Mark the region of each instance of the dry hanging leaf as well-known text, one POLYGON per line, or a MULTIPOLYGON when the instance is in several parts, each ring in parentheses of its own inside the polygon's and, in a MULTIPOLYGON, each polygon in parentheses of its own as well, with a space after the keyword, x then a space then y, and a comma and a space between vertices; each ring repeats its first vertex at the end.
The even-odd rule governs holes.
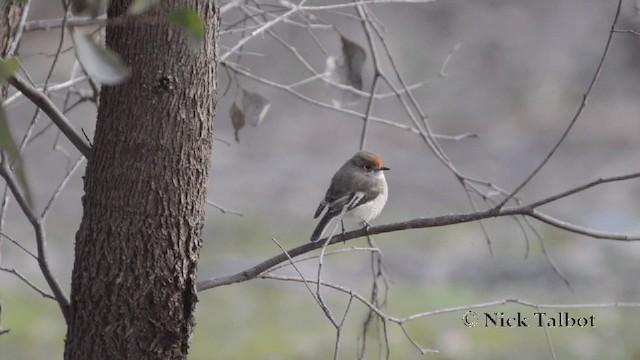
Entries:
MULTIPOLYGON (((342 47, 342 53, 339 57, 329 56, 326 61, 326 67, 325 72, 329 74, 329 78, 332 82, 352 87, 358 90, 362 90, 362 72, 364 63, 366 59, 366 52, 362 47, 341 35, 342 47)), ((354 105, 361 97, 351 90, 335 86, 329 84, 334 105, 338 106, 349 105, 354 105)))
POLYGON ((270 102, 265 98, 257 93, 253 93, 241 88, 239 92, 237 93, 236 98, 230 110, 230 114, 236 137, 236 141, 239 141, 238 132, 247 122, 253 126, 258 126, 262 121, 266 115, 270 107, 270 102))
POLYGON ((357 44, 342 36, 341 38, 342 42, 342 53, 346 69, 346 77, 348 81, 347 83, 357 89, 362 91, 362 71, 364 62, 366 58, 365 50, 357 44))
POLYGON ((240 129, 245 126, 245 118, 243 114, 237 106, 235 102, 231 105, 230 111, 230 115, 233 127, 234 127, 236 141, 239 142, 239 138, 238 134, 240 129))

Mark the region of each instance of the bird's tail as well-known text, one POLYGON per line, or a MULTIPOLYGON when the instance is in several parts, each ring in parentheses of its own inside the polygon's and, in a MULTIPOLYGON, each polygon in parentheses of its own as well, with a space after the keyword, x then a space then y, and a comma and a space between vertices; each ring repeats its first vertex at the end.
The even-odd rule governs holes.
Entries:
POLYGON ((321 219, 315 229, 310 239, 311 242, 315 242, 319 240, 328 224, 330 222, 333 217, 329 217, 326 213, 321 219))

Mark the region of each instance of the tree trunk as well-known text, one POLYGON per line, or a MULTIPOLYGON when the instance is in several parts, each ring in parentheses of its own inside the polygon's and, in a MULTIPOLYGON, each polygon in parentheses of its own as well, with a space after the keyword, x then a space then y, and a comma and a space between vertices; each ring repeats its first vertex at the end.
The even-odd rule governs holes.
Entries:
MULTIPOLYGON (((12 1, 8 1, 0 6, 0 58, 4 59, 8 54, 16 35, 16 33, 24 7, 25 6, 17 4, 12 1)), ((0 103, 4 101, 7 97, 8 85, 4 80, 0 85, 0 103)))
MULTIPOLYGON (((75 259, 72 280, 70 312, 64 359, 185 359, 194 325, 194 311, 197 298, 195 284, 203 223, 206 190, 212 145, 214 112, 217 99, 217 50, 219 16, 216 1, 188 0, 165 0, 142 16, 107 26, 106 45, 122 56, 132 72, 130 79, 123 85, 102 87, 92 154, 86 169, 82 221, 76 236, 75 259), (165 16, 171 11, 183 7, 196 10, 204 20, 207 27, 204 44, 196 51, 189 50, 186 33, 166 25, 165 16)), ((107 17, 126 16, 129 0, 112 0, 107 17)))

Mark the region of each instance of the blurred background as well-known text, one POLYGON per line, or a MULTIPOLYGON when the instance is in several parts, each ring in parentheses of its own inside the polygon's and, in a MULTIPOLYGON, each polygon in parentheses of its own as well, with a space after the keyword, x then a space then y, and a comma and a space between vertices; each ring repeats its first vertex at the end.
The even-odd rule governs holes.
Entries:
MULTIPOLYGON (((510 190, 520 184, 548 153, 574 116, 602 55, 615 12, 616 2, 595 0, 474 0, 452 0, 421 4, 382 4, 369 6, 381 24, 399 70, 410 84, 427 81, 412 92, 428 115, 433 132, 446 135, 477 133, 477 137, 439 142, 459 171, 510 190), (443 64, 457 43, 445 69, 448 76, 439 76, 443 64)), ((312 216, 335 171, 358 149, 363 119, 300 100, 286 91, 239 75, 234 79, 221 67, 220 90, 209 192, 209 200, 242 213, 242 217, 208 208, 199 273, 200 280, 238 272, 280 252, 272 237, 288 249, 306 243, 316 223, 312 216), (239 85, 268 99, 271 105, 261 125, 242 128, 236 143, 229 113, 239 85)), ((540 304, 591 304, 640 301, 640 244, 588 238, 531 221, 544 238, 547 250, 571 284, 572 291, 553 270, 534 235, 528 230, 529 254, 525 236, 514 219, 504 218, 485 221, 495 255, 491 256, 480 226, 476 223, 376 235, 390 283, 386 313, 397 316, 513 298, 540 304)), ((197 310, 197 325, 190 350, 192 359, 327 359, 333 355, 335 330, 302 284, 256 280, 202 292, 197 310)), ((599 178, 638 172, 640 124, 640 37, 627 33, 615 33, 599 79, 578 122, 548 164, 519 195, 531 202, 599 178)), ((380 155, 391 170, 387 175, 390 191, 388 204, 374 225, 472 210, 462 187, 415 133, 378 123, 371 123, 366 147, 380 155)), ((466 310, 417 319, 406 328, 423 347, 440 350, 432 359, 533 359, 552 358, 544 328, 466 328, 460 319, 466 310)), ((0 352, 5 359, 61 358, 66 327, 54 301, 44 299, 10 274, 0 273, 1 326, 12 331, 0 337, 0 352)), ((640 328, 640 309, 611 306, 569 309, 571 316, 595 316, 595 328, 550 328, 548 335, 559 359, 640 359, 640 348, 635 335, 640 328)), ((592 229, 632 234, 640 233, 640 181, 633 180, 600 186, 543 207, 544 213, 592 229)), ((46 223, 52 269, 68 293, 73 259, 74 236, 80 222, 84 163, 67 185, 46 223)), ((286 85, 303 80, 310 75, 295 57, 269 35, 255 37, 244 46, 240 64, 260 78, 286 85)), ((38 209, 42 209, 71 164, 67 156, 53 149, 58 135, 52 126, 26 149, 24 160, 38 209)), ((282 23, 272 28, 321 74, 328 56, 340 56, 340 37, 335 30, 316 29, 311 33, 294 24, 282 23)), ((352 252, 326 258, 323 278, 368 296, 372 282, 370 253, 352 252)), ((60 40, 60 28, 25 32, 20 48, 20 59, 36 83, 42 83, 60 40)), ((318 22, 335 25, 341 34, 368 50, 363 72, 363 90, 369 91, 373 78, 372 60, 360 22, 352 6, 334 11, 314 12, 318 22)), ((44 288, 45 284, 34 260, 5 240, 0 247, 3 266, 15 268, 44 288)), ((367 310, 356 302, 347 316, 341 344, 341 358, 356 358, 359 332, 367 310)), ((35 249, 33 230, 12 200, 6 221, 6 233, 30 249, 35 249)), ((387 324, 391 359, 423 358, 395 324, 387 324)), ((21 139, 35 108, 23 98, 7 109, 15 139, 21 139)), ((406 126, 412 123, 394 96, 374 101, 374 115, 406 126)), ((96 107, 87 103, 67 114, 74 124, 92 136, 96 107)), ((63 17, 59 3, 32 1, 28 21, 63 17)), ((633 1, 623 1, 618 29, 640 30, 640 17, 633 1)), ((331 104, 333 94, 320 80, 295 88, 308 97, 331 104)), ((51 81, 68 81, 75 58, 72 50, 63 53, 51 81)), ((535 308, 505 304, 475 311, 531 316, 535 308)), ((328 289, 323 293, 332 311, 341 316, 349 297, 328 289)), ((223 30, 246 17, 237 8, 223 14, 223 30)), ((240 32, 227 32, 222 39, 224 53, 244 35, 240 32)), ((377 331, 371 332, 367 358, 378 358, 377 331)), ((316 273, 317 259, 298 265, 311 278, 316 273)), ((363 99, 347 108, 365 113, 367 102, 363 99)), ((379 55, 389 78, 396 79, 386 58, 379 55)), ((79 154, 63 139, 59 143, 75 159, 79 154)), ((335 247, 367 246, 362 239, 335 247)), ((51 123, 43 116, 35 130, 40 131, 51 123)), ((62 104, 65 93, 52 93, 55 103, 62 104)), ((73 45, 67 33, 63 48, 73 45)), ((308 5, 323 5, 330 2, 312 1, 308 5)))

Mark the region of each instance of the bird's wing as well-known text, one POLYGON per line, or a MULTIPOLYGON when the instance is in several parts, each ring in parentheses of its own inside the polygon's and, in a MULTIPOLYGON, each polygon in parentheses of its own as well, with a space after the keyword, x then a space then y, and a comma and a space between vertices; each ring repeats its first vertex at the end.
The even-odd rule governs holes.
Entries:
POLYGON ((338 215, 344 211, 348 211, 368 202, 375 198, 375 196, 369 195, 363 192, 352 192, 339 198, 328 204, 327 214, 332 217, 338 215))
POLYGON ((343 194, 338 194, 337 198, 335 192, 334 187, 334 182, 332 181, 331 185, 330 185, 325 194, 325 196, 319 205, 314 215, 314 218, 317 218, 324 210, 327 205, 332 203, 343 194))
POLYGON ((314 215, 314 218, 317 218, 322 212, 326 206, 327 204, 327 202, 323 199, 319 205, 314 215))

